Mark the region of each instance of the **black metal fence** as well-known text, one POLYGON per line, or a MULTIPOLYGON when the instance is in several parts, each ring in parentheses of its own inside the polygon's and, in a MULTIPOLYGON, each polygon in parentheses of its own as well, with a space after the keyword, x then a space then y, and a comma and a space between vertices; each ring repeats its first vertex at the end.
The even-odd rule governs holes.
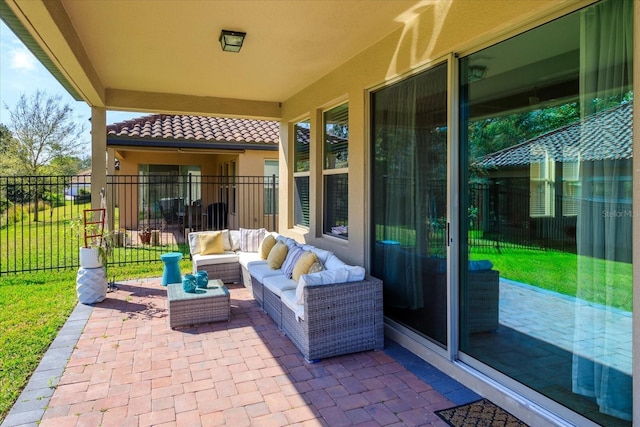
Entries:
MULTIPOLYGON (((277 177, 252 176, 234 177, 191 175, 108 175, 104 203, 107 210, 107 226, 114 238, 115 247, 107 265, 160 261, 159 254, 170 251, 177 251, 189 255, 187 235, 190 231, 230 228, 264 228, 277 231, 278 204, 277 200, 278 184, 277 177)), ((74 220, 82 216, 84 209, 90 209, 91 175, 61 176, 0 177, 0 275, 32 271, 77 268, 79 248, 82 244, 81 236, 72 227, 74 220)))
MULTIPOLYGON (((495 183, 469 183, 466 201, 467 208, 465 213, 468 230, 468 247, 471 252, 492 252, 510 249, 547 250, 552 249, 576 253, 576 229, 578 209, 586 202, 573 197, 558 195, 549 198, 547 215, 535 215, 531 208, 531 189, 527 180, 524 186, 495 183)), ((446 246, 446 183, 440 180, 424 181, 419 189, 415 181, 382 177, 374 185, 376 189, 374 199, 376 221, 385 226, 376 228, 377 240, 397 241, 407 246, 415 246, 429 254, 440 255, 446 246)))

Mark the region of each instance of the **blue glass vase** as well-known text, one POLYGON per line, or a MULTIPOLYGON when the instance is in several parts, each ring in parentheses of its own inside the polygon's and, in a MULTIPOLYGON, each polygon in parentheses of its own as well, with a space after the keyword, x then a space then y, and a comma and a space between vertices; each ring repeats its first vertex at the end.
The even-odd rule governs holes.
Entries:
POLYGON ((207 288, 208 284, 208 274, 207 272, 203 270, 199 270, 196 274, 197 280, 197 287, 202 288, 207 288))
POLYGON ((194 293, 196 289, 197 283, 197 277, 191 274, 187 274, 183 276, 182 282, 184 291, 190 293, 194 293))

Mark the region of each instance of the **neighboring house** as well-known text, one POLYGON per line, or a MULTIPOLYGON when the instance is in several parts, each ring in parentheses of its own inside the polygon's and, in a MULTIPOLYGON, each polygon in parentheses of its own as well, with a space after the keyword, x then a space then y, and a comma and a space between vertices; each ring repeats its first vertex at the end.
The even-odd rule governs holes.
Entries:
MULTIPOLYGON (((235 213, 235 199, 242 198, 243 188, 240 184, 244 176, 269 176, 278 174, 279 123, 274 121, 179 115, 151 115, 108 125, 107 130, 107 150, 120 165, 115 172, 119 177, 117 205, 129 207, 121 210, 120 226, 129 229, 142 225, 153 225, 155 220, 162 218, 166 223, 178 223, 190 228, 213 227, 213 213, 224 216, 219 225, 235 227, 252 225, 235 213), (137 208, 131 208, 132 201, 136 201, 137 208), (130 185, 133 181, 140 185, 130 185)), ((254 201, 259 205, 264 204, 264 200, 260 197, 254 201)), ((265 212, 264 208, 257 207, 260 211, 265 212)))
POLYGON ((91 170, 87 170, 79 173, 75 176, 71 178, 69 185, 64 189, 65 198, 74 200, 74 203, 82 203, 90 201, 91 193, 91 170))
MULTIPOLYGON (((498 215, 496 223, 486 225, 489 231, 497 231, 506 235, 507 239, 523 239, 522 234, 516 232, 510 237, 509 229, 526 223, 529 241, 539 241, 552 247, 554 240, 560 240, 565 244, 568 236, 575 244, 578 217, 581 209, 599 211, 632 212, 632 181, 633 135, 632 128, 633 106, 630 102, 616 107, 604 110, 585 119, 554 130, 514 146, 484 156, 471 166, 482 177, 501 188, 495 192, 491 186, 484 187, 489 204, 498 215), (613 182, 609 182, 606 162, 616 161, 617 172, 613 182)), ((631 262, 631 242, 622 241, 623 246, 615 253, 618 261, 631 262)), ((621 221, 627 221, 630 230, 632 215, 621 217, 621 221)), ((571 249, 564 246, 564 250, 576 251, 571 249)))

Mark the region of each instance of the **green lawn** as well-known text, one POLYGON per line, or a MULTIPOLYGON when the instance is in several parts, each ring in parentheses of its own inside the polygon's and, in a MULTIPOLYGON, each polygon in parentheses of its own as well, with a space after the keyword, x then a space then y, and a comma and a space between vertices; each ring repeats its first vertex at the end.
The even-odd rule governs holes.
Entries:
MULTIPOLYGON (((45 352, 77 303, 75 288, 76 270, 60 271, 0 276, 0 363, 0 422, 4 419, 45 352)), ((162 270, 161 261, 109 268, 109 277, 115 276, 118 281, 133 278, 160 276, 162 270)), ((192 268, 189 259, 181 261, 181 270, 186 273, 192 268)))
POLYGON ((584 257, 569 253, 554 251, 544 251, 520 249, 506 249, 502 253, 480 254, 472 254, 471 260, 489 259, 494 265, 494 269, 499 270, 501 277, 524 283, 570 296, 576 296, 588 301, 605 305, 632 312, 632 264, 584 257), (615 286, 607 285, 607 283, 615 283, 615 286))
MULTIPOLYGON (((34 221, 34 213, 25 214, 21 221, 0 227, 0 243, 7 251, 0 251, 0 272, 6 272, 54 269, 58 267, 70 267, 78 264, 78 249, 83 243, 71 226, 72 219, 81 217, 83 210, 90 207, 89 203, 73 205, 69 200, 64 205, 38 212, 38 221, 34 221)), ((186 244, 175 245, 168 243, 160 246, 140 245, 114 248, 110 261, 111 264, 122 264, 134 262, 153 262, 159 259, 160 253, 170 251, 182 251, 186 253, 186 244)), ((115 218, 116 224, 118 219, 118 211, 116 208, 115 218)))
MULTIPOLYGON (((491 259, 495 269, 500 271, 500 276, 509 279, 570 296, 578 297, 588 301, 632 312, 632 264, 577 256, 571 253, 549 250, 519 249, 503 248, 500 253, 494 250, 480 253, 473 251, 469 257, 473 260, 491 259)), ((415 230, 397 226, 387 227, 377 225, 376 234, 378 240, 393 240, 399 242, 402 247, 414 247, 416 240, 415 230)), ((470 231, 469 237, 478 245, 482 242, 480 231, 470 231)), ((484 242, 489 248, 494 246, 489 242, 484 242)))

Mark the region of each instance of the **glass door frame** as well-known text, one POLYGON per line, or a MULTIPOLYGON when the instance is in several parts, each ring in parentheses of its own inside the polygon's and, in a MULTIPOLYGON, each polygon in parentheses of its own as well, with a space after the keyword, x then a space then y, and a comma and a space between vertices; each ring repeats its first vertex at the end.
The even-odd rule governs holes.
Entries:
MULTIPOLYGON (((371 185, 372 173, 372 134, 371 95, 376 91, 446 62, 448 67, 447 122, 447 289, 447 347, 443 348, 396 322, 385 317, 385 334, 447 374, 457 373, 457 378, 482 390, 482 394, 498 403, 515 401, 548 420, 557 420, 558 424, 574 423, 578 425, 593 426, 597 424, 566 407, 472 357, 460 351, 460 286, 467 269, 462 269, 460 263, 462 244, 460 225, 463 204, 461 174, 464 151, 460 137, 461 121, 459 59, 578 10, 597 1, 585 1, 569 5, 543 17, 538 17, 509 31, 504 32, 489 40, 485 39, 459 52, 435 59, 409 72, 366 90, 365 102, 367 114, 365 128, 367 142, 365 152, 367 160, 365 173, 369 184, 368 199, 369 212, 367 218, 372 221, 371 202, 373 197, 371 185)), ((634 74, 640 75, 640 6, 634 9, 634 42, 634 74)), ((640 262, 633 262, 634 312, 640 309, 640 262)), ((634 205, 633 234, 634 254, 640 253, 640 210, 634 205)), ((633 195, 640 195, 640 156, 633 156, 633 195)), ((373 246, 375 242, 374 224, 370 224, 365 240, 367 262, 371 267, 373 246)), ((640 316, 633 316, 633 352, 640 354, 640 334, 635 333, 640 327, 640 316)), ((633 372, 635 386, 640 385, 640 363, 634 363, 633 372)), ((633 143, 634 152, 640 153, 640 132, 634 132, 633 143)), ((640 93, 640 77, 633 81, 634 92, 640 93)), ((636 96, 633 102, 635 111, 640 112, 640 97, 636 96)), ((640 413, 640 399, 636 398, 634 402, 634 414, 640 413)), ((634 128, 638 128, 638 118, 634 117, 634 128)), ((636 414, 633 419, 637 422, 640 417, 636 414)))

